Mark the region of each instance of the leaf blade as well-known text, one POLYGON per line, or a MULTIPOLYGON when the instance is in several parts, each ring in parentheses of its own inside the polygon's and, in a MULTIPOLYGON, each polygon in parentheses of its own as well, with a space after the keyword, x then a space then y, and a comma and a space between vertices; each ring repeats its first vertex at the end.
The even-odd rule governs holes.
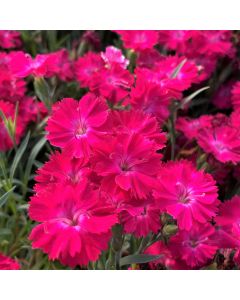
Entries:
POLYGON ((135 264, 142 263, 146 263, 154 261, 160 258, 163 255, 155 255, 139 254, 136 254, 132 255, 126 256, 120 259, 120 266, 135 264))

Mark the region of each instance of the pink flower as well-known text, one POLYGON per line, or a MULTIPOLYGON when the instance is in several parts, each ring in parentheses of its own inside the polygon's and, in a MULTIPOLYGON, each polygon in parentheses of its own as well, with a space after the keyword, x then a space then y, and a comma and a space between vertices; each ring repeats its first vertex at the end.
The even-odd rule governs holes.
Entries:
POLYGON ((157 149, 161 149, 165 147, 166 139, 166 135, 162 132, 157 122, 156 118, 139 110, 132 110, 130 111, 112 111, 110 115, 109 126, 111 126, 112 131, 116 136, 120 132, 129 134, 134 133, 138 133, 148 139, 155 142, 157 145, 157 149))
POLYGON ((223 202, 219 207, 219 212, 215 219, 219 237, 218 239, 220 248, 221 246, 225 248, 227 246, 228 248, 235 247, 240 247, 240 196, 236 195, 230 200, 223 202))
POLYGON ((239 130, 231 126, 227 125, 223 125, 221 126, 217 126, 213 128, 207 128, 203 129, 198 133, 197 137, 197 141, 199 145, 205 152, 210 153, 218 160, 223 163, 229 162, 236 163, 240 161, 240 137, 239 130))
POLYGON ((154 255, 158 255, 161 257, 160 258, 150 263, 149 264, 150 268, 154 270, 159 269, 163 269, 182 270, 189 269, 185 263, 180 259, 176 259, 168 245, 165 245, 163 241, 157 241, 147 248, 144 253, 147 254, 154 255))
POLYGON ((50 189, 39 193, 31 198, 29 213, 31 219, 41 223, 34 228, 29 237, 32 242, 32 248, 41 248, 43 252, 48 254, 50 260, 59 259, 62 264, 67 266, 74 267, 78 265, 85 266, 90 262, 98 259, 102 251, 107 249, 109 240, 111 236, 110 228, 117 222, 117 218, 110 206, 106 206, 104 202, 99 197, 99 192, 83 185, 76 185, 74 188, 69 186, 58 185, 50 189))
POLYGON ((153 192, 156 199, 156 203, 161 210, 166 212, 173 216, 177 221, 180 229, 190 230, 197 223, 202 224, 209 220, 216 215, 218 202, 217 188, 215 182, 210 174, 205 173, 201 170, 196 170, 193 165, 193 164, 185 160, 175 162, 171 161, 165 164, 159 172, 157 191, 153 192))
POLYGON ((146 82, 143 80, 137 80, 135 88, 131 89, 130 102, 133 109, 137 109, 156 117, 161 126, 169 116, 170 112, 169 111, 170 98, 168 95, 167 91, 156 84, 151 82, 146 82))
POLYGON ((20 267, 19 263, 15 260, 11 259, 11 258, 4 255, 0 253, 0 270, 19 270, 20 268, 20 267))
POLYGON ((211 124, 212 118, 212 116, 207 115, 203 115, 200 117, 195 119, 191 119, 186 117, 179 117, 177 120, 176 125, 176 129, 182 132, 184 132, 183 133, 187 139, 191 140, 195 138, 200 130, 207 127, 211 127, 212 123, 211 124))
POLYGON ((127 97, 133 84, 134 80, 133 76, 129 71, 124 69, 118 64, 115 63, 111 65, 111 68, 105 68, 100 70, 92 75, 90 86, 90 90, 95 93, 106 98, 107 99, 112 102, 115 103, 127 97))
POLYGON ((92 77, 93 75, 98 73, 104 66, 104 61, 100 55, 92 52, 88 52, 88 53, 78 59, 75 64, 75 71, 76 77, 79 82, 81 87, 89 87, 92 81, 92 77))
POLYGON ((47 137, 51 144, 64 149, 70 155, 78 157, 86 156, 89 157, 92 147, 99 142, 102 135, 101 127, 107 119, 108 114, 108 110, 107 106, 102 99, 95 96, 95 95, 88 93, 79 102, 71 98, 66 98, 54 105, 52 115, 48 121, 46 130, 49 132, 47 137))
POLYGON ((124 69, 126 69, 129 63, 129 60, 126 59, 123 54, 121 50, 113 46, 108 46, 105 50, 105 52, 101 52, 101 56, 107 67, 110 68, 115 64, 117 64, 123 68, 124 69))
POLYGON ((141 51, 146 49, 153 48, 153 46, 157 44, 158 38, 158 32, 154 30, 117 30, 116 32, 120 35, 123 42, 125 48, 129 48, 134 50, 137 51, 141 51))
MULTIPOLYGON (((122 210, 119 217, 121 224, 123 224, 126 233, 132 233, 134 236, 139 237, 147 236, 151 232, 156 234, 159 230, 161 226, 160 221, 160 210, 153 204, 150 203, 153 201, 147 201, 145 205, 138 206, 126 205, 122 210)), ((137 205, 137 199, 136 202, 137 205)))
POLYGON ((20 37, 20 32, 11 30, 0 30, 0 47, 7 49, 13 48, 17 48, 20 47, 22 43, 20 37))
POLYGON ((38 192, 45 189, 48 185, 61 183, 61 184, 66 186, 69 185, 83 184, 87 182, 91 171, 87 163, 85 158, 78 158, 72 157, 63 153, 56 152, 50 156, 49 161, 44 164, 37 172, 35 179, 38 183, 35 189, 38 192))
POLYGON ((146 198, 149 193, 156 187, 156 178, 160 165, 160 161, 161 155, 156 153, 156 144, 137 134, 132 134, 120 134, 114 139, 103 141, 102 148, 97 149, 98 152, 95 157, 96 163, 95 170, 99 175, 103 176, 102 185, 102 189, 106 191, 114 191, 118 187, 126 191, 130 191, 133 197, 146 198))
POLYGON ((151 49, 146 49, 142 51, 138 54, 137 61, 137 66, 141 68, 146 68, 153 69, 155 65, 163 59, 164 59, 164 56, 161 55, 160 52, 153 48, 151 49))
POLYGON ((204 266, 207 262, 212 260, 218 248, 214 243, 214 236, 215 230, 213 226, 207 223, 203 224, 196 224, 192 227, 190 231, 181 230, 174 236, 170 240, 169 247, 175 258, 175 259, 184 261, 189 267, 193 268, 200 267, 204 266))

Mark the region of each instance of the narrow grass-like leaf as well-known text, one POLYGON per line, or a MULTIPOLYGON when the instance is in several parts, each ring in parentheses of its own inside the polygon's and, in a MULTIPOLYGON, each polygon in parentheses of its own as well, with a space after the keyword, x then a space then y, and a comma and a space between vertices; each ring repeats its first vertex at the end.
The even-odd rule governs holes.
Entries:
POLYGON ((13 191, 15 188, 15 186, 13 187, 8 191, 0 197, 0 207, 2 207, 7 201, 9 196, 13 191))
POLYGON ((17 167, 26 149, 29 141, 30 136, 30 132, 28 132, 25 138, 18 149, 16 153, 12 164, 10 170, 10 179, 12 180, 13 178, 17 167))
POLYGON ((185 108, 183 107, 198 95, 204 91, 210 88, 211 87, 207 86, 202 88, 201 88, 198 90, 194 92, 190 95, 186 97, 182 100, 181 108, 185 108))
POLYGON ((146 263, 154 261, 160 258, 163 255, 156 255, 138 254, 134 254, 136 255, 132 255, 126 256, 120 259, 120 266, 129 265, 131 264, 146 263))
POLYGON ((38 154, 45 144, 46 142, 46 138, 44 137, 42 137, 35 145, 32 150, 28 159, 25 171, 24 178, 24 183, 27 185, 32 168, 33 165, 36 158, 38 154))
POLYGON ((170 77, 174 79, 174 77, 175 79, 184 65, 186 63, 187 59, 184 59, 175 69, 171 75, 170 77))

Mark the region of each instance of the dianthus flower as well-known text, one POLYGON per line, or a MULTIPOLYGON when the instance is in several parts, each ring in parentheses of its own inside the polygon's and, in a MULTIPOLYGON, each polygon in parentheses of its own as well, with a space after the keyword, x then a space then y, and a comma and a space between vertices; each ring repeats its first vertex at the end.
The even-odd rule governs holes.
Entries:
POLYGON ((91 171, 87 163, 85 158, 76 158, 56 151, 55 153, 51 155, 48 161, 37 171, 37 176, 34 178, 37 182, 35 189, 38 192, 45 189, 49 184, 53 184, 60 183, 63 185, 70 185, 83 184, 87 182, 91 171))
POLYGON ((131 89, 130 102, 133 109, 141 110, 144 112, 156 117, 161 126, 169 116, 170 112, 169 107, 171 100, 166 90, 158 85, 154 83, 150 82, 146 82, 143 80, 137 80, 135 88, 131 89))
POLYGON ((216 215, 218 202, 217 188, 215 182, 210 174, 205 173, 201 170, 196 170, 192 163, 185 160, 174 162, 171 161, 165 164, 159 172, 158 183, 157 189, 154 193, 156 199, 156 203, 161 209, 161 210, 166 212, 173 216, 177 221, 180 229, 190 230, 197 222, 202 224, 209 220, 216 215))
POLYGON ((66 49, 61 49, 61 50, 47 54, 38 54, 34 59, 28 54, 21 51, 14 52, 10 53, 9 58, 10 59, 9 64, 10 69, 14 76, 19 77, 26 77, 32 75, 35 77, 51 77, 57 75, 60 79, 64 80, 68 80, 73 78, 73 71, 72 66, 68 58, 68 53, 66 49))
POLYGON ((107 118, 108 114, 108 108, 103 99, 99 98, 92 94, 87 94, 79 101, 70 98, 66 98, 54 105, 52 115, 48 121, 47 128, 48 133, 47 137, 51 144, 64 149, 69 155, 73 155, 79 157, 85 156, 89 157, 92 147, 99 142, 100 138, 103 133, 101 130, 101 125, 103 125, 107 118))
POLYGON ((157 183, 156 176, 159 170, 161 155, 156 153, 156 147, 155 143, 135 133, 131 134, 120 134, 116 137, 102 142, 101 148, 98 149, 95 157, 96 163, 95 170, 97 174, 103 176, 102 185, 102 189, 106 191, 114 191, 117 186, 126 191, 130 191, 133 197, 146 198, 149 193, 155 188, 157 183))
POLYGON ((92 52, 88 52, 82 57, 78 58, 78 59, 75 64, 75 71, 76 77, 81 87, 89 87, 92 81, 92 76, 97 73, 104 67, 105 63, 101 56, 98 54, 92 52))
POLYGON ((235 164, 240 161, 240 135, 238 129, 228 125, 223 125, 221 126, 216 126, 212 128, 207 128, 203 129, 198 133, 197 137, 197 141, 199 145, 206 153, 210 153, 218 160, 223 163, 230 162, 235 164))
POLYGON ((105 66, 105 67, 110 68, 116 63, 124 69, 126 69, 129 63, 129 60, 126 59, 123 54, 121 50, 113 46, 108 46, 105 50, 105 52, 101 52, 101 56, 106 65, 105 66))
POLYGON ((22 43, 20 37, 20 32, 11 30, 0 30, 0 47, 3 48, 8 49, 12 48, 16 48, 20 47, 22 43))
POLYGON ((211 224, 206 223, 204 224, 196 224, 188 231, 184 230, 180 230, 177 234, 170 239, 169 247, 175 259, 184 261, 185 264, 192 268, 203 267, 207 262, 212 260, 218 248, 214 243, 214 239, 215 229, 211 224))
POLYGON ((135 205, 127 205, 123 207, 119 215, 120 222, 123 226, 126 233, 132 233, 134 236, 139 237, 147 236, 151 232, 156 234, 159 230, 161 226, 160 219, 160 210, 154 205, 153 201, 145 201, 145 204, 141 205, 138 204, 139 201, 136 198, 135 205))
POLYGON ((162 241, 157 241, 147 248, 144 253, 147 254, 154 255, 158 255, 161 257, 160 258, 150 263, 149 264, 150 268, 154 270, 159 269, 183 270, 189 269, 185 263, 180 259, 176 259, 170 248, 162 241))
POLYGON ((32 242, 32 248, 41 248, 43 252, 48 254, 50 260, 59 259, 62 264, 67 266, 74 267, 78 265, 85 266, 90 262, 95 261, 99 258, 101 252, 107 249, 109 240, 111 236, 111 228, 117 221, 117 217, 110 206, 106 206, 102 199, 99 198, 99 191, 91 189, 89 186, 81 185, 72 186, 57 185, 49 189, 41 192, 31 198, 29 212, 30 218, 41 223, 34 228, 29 237, 32 242))
POLYGON ((166 135, 160 129, 156 118, 139 110, 133 110, 129 111, 112 111, 110 115, 109 121, 111 126, 111 129, 116 136, 119 132, 124 133, 138 133, 143 136, 150 140, 155 141, 158 149, 162 149, 165 145, 166 139, 166 135))
POLYGON ((200 117, 195 119, 191 119, 187 117, 179 117, 177 120, 176 125, 176 129, 182 132, 184 132, 183 133, 187 139, 191 140, 195 138, 196 138, 197 135, 200 129, 208 127, 211 127, 212 123, 211 124, 212 118, 213 117, 208 115, 204 115, 200 117))
POLYGON ((240 196, 234 196, 232 199, 224 202, 219 206, 219 212, 215 219, 216 223, 217 231, 216 239, 217 239, 219 243, 219 247, 225 247, 229 248, 234 247, 240 247, 240 196))
POLYGON ((111 65, 111 68, 105 68, 101 69, 98 73, 93 74, 91 79, 90 90, 95 93, 106 98, 110 101, 114 103, 122 100, 129 95, 129 93, 134 81, 134 79, 131 73, 118 64, 115 63, 111 65))
POLYGON ((146 49, 153 48, 153 46, 157 44, 158 40, 158 32, 154 30, 117 30, 116 32, 120 35, 126 49, 127 48, 132 49, 136 51, 141 51, 146 49))
POLYGON ((0 253, 0 270, 19 270, 20 268, 20 266, 18 262, 0 253))

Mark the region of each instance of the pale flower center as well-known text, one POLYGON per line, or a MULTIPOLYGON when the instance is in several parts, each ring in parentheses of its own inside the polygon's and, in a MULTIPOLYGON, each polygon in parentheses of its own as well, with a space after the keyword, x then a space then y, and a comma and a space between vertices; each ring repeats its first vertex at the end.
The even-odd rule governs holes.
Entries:
POLYGON ((87 130, 87 128, 86 124, 82 123, 78 124, 78 125, 75 131, 75 136, 78 140, 82 135, 86 134, 87 130))

